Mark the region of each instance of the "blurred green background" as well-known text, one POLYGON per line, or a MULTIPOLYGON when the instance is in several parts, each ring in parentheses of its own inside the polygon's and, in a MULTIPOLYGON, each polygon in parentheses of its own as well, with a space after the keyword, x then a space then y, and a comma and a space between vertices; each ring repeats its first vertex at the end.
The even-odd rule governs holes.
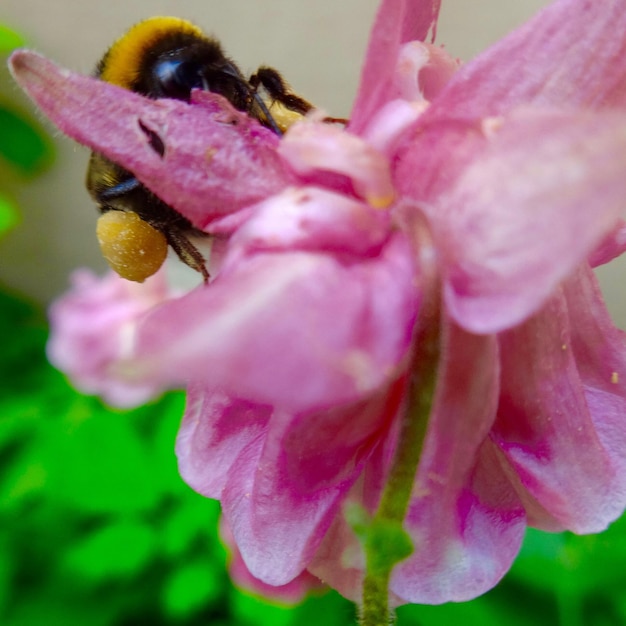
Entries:
MULTIPOLYGON (((47 331, 44 308, 8 286, 0 286, 0 569, 0 624, 8 626, 68 626, 195 625, 290 626, 316 624, 339 626, 355 624, 353 606, 333 592, 319 594, 292 608, 280 607, 233 588, 226 574, 226 554, 217 537, 218 505, 192 492, 178 477, 173 446, 184 403, 183 394, 171 394, 159 401, 135 411, 114 411, 73 391, 64 378, 47 364, 44 352, 47 331)), ((403 607, 399 611, 400 626, 468 625, 613 626, 626 623, 626 520, 621 520, 599 536, 552 535, 529 531, 524 547, 511 572, 496 589, 473 602, 432 607, 403 607)), ((10 97, 0 97, 0 238, 19 226, 21 211, 15 197, 52 164, 54 146, 34 117, 10 97)), ((0 24, 0 57, 22 43, 21 36, 0 24)))

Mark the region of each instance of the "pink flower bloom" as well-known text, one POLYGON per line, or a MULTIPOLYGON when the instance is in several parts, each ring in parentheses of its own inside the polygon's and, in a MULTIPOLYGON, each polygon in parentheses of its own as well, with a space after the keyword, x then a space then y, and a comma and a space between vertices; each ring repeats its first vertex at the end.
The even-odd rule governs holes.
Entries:
POLYGON ((310 119, 293 127, 282 140, 236 113, 216 95, 197 93, 191 105, 170 101, 151 102, 119 89, 59 71, 50 63, 24 52, 14 58, 15 75, 62 130, 131 170, 148 187, 200 227, 223 238, 225 245, 211 283, 155 307, 135 322, 133 345, 113 356, 107 370, 129 381, 189 385, 188 405, 177 443, 181 474, 198 492, 219 499, 248 572, 268 585, 286 585, 308 570, 352 599, 359 599, 364 564, 359 546, 341 511, 347 501, 375 510, 397 441, 398 423, 406 410, 410 357, 421 305, 435 284, 441 285, 442 313, 441 355, 434 402, 405 525, 416 550, 394 570, 390 586, 396 602, 435 603, 472 598, 493 586, 510 567, 528 524, 549 530, 599 531, 621 514, 626 504, 626 351, 624 336, 610 321, 587 259, 604 262, 624 251, 622 212, 626 195, 626 15, 621 0, 558 0, 526 25, 460 69, 441 49, 422 43, 439 13, 437 0, 384 0, 375 24, 350 125, 346 131, 310 119), (153 129, 167 146, 163 158, 152 150, 141 126, 153 129))

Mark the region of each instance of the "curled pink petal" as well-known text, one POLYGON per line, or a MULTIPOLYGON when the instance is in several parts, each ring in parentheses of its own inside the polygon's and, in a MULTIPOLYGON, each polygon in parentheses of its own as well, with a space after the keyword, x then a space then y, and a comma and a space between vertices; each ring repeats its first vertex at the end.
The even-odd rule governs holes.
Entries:
POLYGON ((397 148, 405 140, 406 136, 417 123, 421 114, 428 105, 424 102, 409 102, 402 99, 396 99, 389 102, 381 108, 362 132, 361 137, 380 152, 391 158, 395 155, 397 148))
POLYGON ((391 589, 398 598, 397 604, 412 603, 438 604, 450 601, 466 601, 484 593, 496 585, 509 569, 521 546, 526 527, 525 510, 501 468, 497 453, 487 441, 473 452, 473 465, 466 468, 466 483, 462 485, 437 484, 438 476, 432 476, 433 495, 422 498, 417 497, 407 519, 408 528, 416 547, 416 553, 397 567, 391 589))
POLYGON ((596 267, 606 263, 623 254, 626 250, 626 220, 620 219, 615 227, 601 242, 592 252, 589 256, 588 261, 592 267, 596 267))
POLYGON ((425 40, 430 30, 435 31, 441 0, 382 0, 370 38, 355 104, 350 116, 350 129, 358 135, 367 125, 367 121, 382 106, 397 96, 394 87, 394 73, 401 45, 412 40, 425 40))
POLYGON ((234 471, 222 497, 224 514, 230 525, 246 565, 254 576, 269 584, 282 585, 297 576, 305 569, 337 514, 342 500, 360 474, 367 459, 396 416, 402 396, 403 381, 354 403, 304 414, 290 415, 278 412, 273 415, 258 458, 248 453, 234 471), (290 545, 287 552, 276 549, 283 544, 290 545), (246 486, 244 498, 241 489, 242 483, 246 486))
POLYGON ((225 268, 208 289, 195 290, 180 300, 162 306, 145 319, 138 331, 133 358, 123 368, 127 375, 154 376, 156 380, 202 380, 209 371, 216 387, 261 403, 267 402, 293 410, 329 403, 348 402, 379 387, 405 357, 414 317, 417 295, 413 286, 414 267, 403 236, 394 236, 381 251, 380 256, 358 264, 344 263, 343 259, 317 253, 296 252, 266 253, 245 256, 232 267, 225 268), (286 340, 290 350, 283 349, 286 340), (233 310, 232 302, 240 303, 233 310))
POLYGON ((445 297, 452 314, 461 325, 475 332, 496 332, 520 322, 539 307, 548 295, 594 248, 614 226, 623 211, 626 194, 626 179, 620 173, 626 160, 626 113, 606 112, 601 115, 587 112, 536 111, 529 109, 479 124, 452 120, 424 127, 396 174, 400 185, 427 212, 445 261, 445 297), (448 147, 446 151, 432 151, 433 141, 448 147))
POLYGON ((321 581, 306 571, 285 585, 280 586, 268 585, 251 574, 242 558, 231 531, 223 517, 220 524, 220 536, 227 545, 230 551, 229 568, 230 575, 235 585, 249 592, 274 601, 282 605, 292 605, 300 603, 310 591, 319 591, 325 587, 321 581))
POLYGON ((188 388, 186 412, 177 437, 176 448, 180 473, 184 480, 195 490, 208 497, 220 499, 230 472, 246 456, 250 441, 261 442, 267 433, 268 423, 273 410, 266 405, 256 405, 248 401, 230 397, 218 391, 209 391, 197 386, 188 388))
POLYGON ((463 67, 454 77, 446 90, 428 112, 434 117, 469 117, 502 115, 521 105, 556 106, 568 108, 593 108, 624 107, 626 103, 626 65, 624 61, 626 53, 626 14, 622 0, 606 0, 602 2, 591 0, 558 0, 537 14, 534 18, 463 67))
POLYGON ((390 213, 375 210, 352 198, 319 188, 302 186, 289 189, 267 201, 256 206, 256 210, 233 236, 230 246, 238 251, 232 255, 236 259, 243 253, 284 250, 319 251, 344 255, 377 256, 389 237, 390 213))
POLYGON ((418 41, 411 41, 400 47, 397 69, 395 73, 395 86, 399 97, 408 101, 415 101, 424 100, 429 102, 436 98, 448 83, 459 67, 460 63, 448 55, 444 49, 436 46, 418 41))
POLYGON ((602 530, 621 513, 626 505, 626 437, 621 427, 626 409, 626 341, 622 332, 614 328, 601 300, 599 289, 588 268, 569 280, 563 293, 553 298, 539 314, 500 338, 503 366, 503 388, 500 408, 493 435, 519 478, 521 491, 532 497, 527 508, 535 513, 531 518, 532 524, 555 530, 569 529, 578 532, 597 532, 602 530))
POLYGON ((499 388, 498 352, 495 338, 471 335, 448 322, 443 335, 442 356, 434 406, 405 526, 414 541, 415 552, 394 570, 390 588, 405 602, 435 603, 467 600, 491 588, 507 571, 521 544, 525 527, 525 514, 519 499, 507 478, 501 471, 498 458, 487 440, 496 414, 499 388))
POLYGON ((294 125, 285 136, 279 147, 279 152, 296 172, 302 177, 317 171, 329 171, 347 176, 354 186, 354 192, 375 208, 385 208, 395 199, 387 158, 362 140, 335 127, 325 124, 305 121, 294 125))
POLYGON ((196 92, 191 104, 171 99, 151 100, 119 87, 63 70, 34 52, 18 51, 11 56, 11 68, 15 78, 37 104, 63 132, 126 168, 164 201, 175 208, 199 228, 204 228, 212 219, 241 209, 283 189, 292 179, 276 152, 277 136, 244 114, 237 111, 222 97, 208 92, 196 92), (164 148, 163 154, 153 148, 155 134, 164 148), (228 178, 230 185, 224 185, 223 180, 228 178))

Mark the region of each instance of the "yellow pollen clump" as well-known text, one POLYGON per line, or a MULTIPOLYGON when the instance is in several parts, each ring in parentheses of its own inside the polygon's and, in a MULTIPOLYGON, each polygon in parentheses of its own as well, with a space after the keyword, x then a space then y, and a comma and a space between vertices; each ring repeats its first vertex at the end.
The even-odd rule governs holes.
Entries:
POLYGON ((96 233, 104 257, 112 269, 123 278, 131 281, 140 282, 153 275, 162 265, 167 255, 168 247, 167 241, 164 235, 139 217, 136 213, 112 210, 101 215, 97 223, 96 233))
POLYGON ((385 209, 389 207, 395 201, 395 196, 392 192, 391 194, 384 196, 368 195, 366 198, 367 203, 374 209, 385 209))
POLYGON ((619 380, 619 376, 618 372, 612 372, 611 379, 611 383, 614 384, 618 384, 619 380))

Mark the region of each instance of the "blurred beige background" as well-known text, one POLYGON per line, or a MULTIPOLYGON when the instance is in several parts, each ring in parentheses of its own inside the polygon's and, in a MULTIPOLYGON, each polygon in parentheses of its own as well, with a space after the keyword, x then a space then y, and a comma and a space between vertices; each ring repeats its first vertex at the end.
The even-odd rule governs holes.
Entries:
MULTIPOLYGON (((284 74, 296 91, 336 116, 347 116, 356 89, 361 61, 378 0, 261 0, 133 0, 0 0, 0 21, 22 32, 31 46, 69 68, 89 73, 108 45, 130 25, 145 17, 158 14, 177 15, 193 20, 208 32, 220 38, 227 53, 237 61, 244 73, 253 71, 260 63, 274 66, 284 74)), ((69 272, 80 265, 104 270, 95 237, 96 211, 83 186, 88 151, 55 133, 59 156, 52 170, 19 193, 24 217, 22 225, 0 243, 0 281, 41 301, 47 302, 65 289, 69 272)), ((548 4, 548 0, 444 0, 437 40, 454 55, 466 61, 548 4)), ((613 264, 600 273, 614 315, 622 327, 626 327, 626 303, 622 297, 624 265, 613 264)), ((0 95, 20 96, 5 71, 0 73, 0 95)))

